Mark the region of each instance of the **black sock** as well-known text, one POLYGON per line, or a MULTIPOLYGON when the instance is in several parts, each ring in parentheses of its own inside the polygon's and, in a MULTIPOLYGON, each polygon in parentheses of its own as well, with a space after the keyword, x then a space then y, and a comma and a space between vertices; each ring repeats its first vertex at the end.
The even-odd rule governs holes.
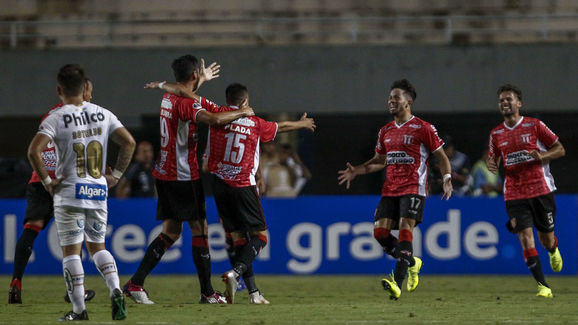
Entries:
POLYGON ((544 275, 542 269, 541 263, 538 255, 534 256, 532 256, 527 258, 526 263, 530 271, 537 282, 547 287, 549 287, 550 286, 546 283, 544 275))
POLYGON ((24 271, 31 255, 33 250, 33 245, 36 238, 39 232, 35 230, 29 228, 25 228, 22 233, 17 243, 15 251, 14 259, 14 263, 13 278, 21 279, 23 277, 24 271))
POLYGON ((231 266, 233 266, 237 263, 236 262, 237 251, 235 247, 232 239, 230 235, 228 233, 226 237, 226 247, 227 253, 231 266))
POLYGON ((385 253, 397 259, 399 257, 398 240, 396 237, 390 234, 390 235, 385 238, 381 239, 383 238, 378 239, 378 241, 382 247, 385 253))
POLYGON ((256 285, 255 278, 252 266, 249 266, 245 272, 243 274, 243 278, 247 287, 249 294, 253 293, 254 292, 259 291, 256 285))
MULTIPOLYGON (((249 239, 246 245, 243 246, 240 252, 237 256, 237 264, 243 264, 247 267, 244 271, 249 267, 247 266, 252 265, 254 260, 258 255, 262 248, 263 248, 267 245, 266 237, 262 236, 254 236, 249 239)), ((239 274, 243 274, 243 272, 239 274)))
POLYGON ((193 260, 196 267, 200 283, 201 291, 204 295, 209 296, 213 294, 214 292, 211 281, 211 261, 208 244, 208 238, 205 234, 205 236, 194 236, 193 241, 192 248, 193 260))
POLYGON ((131 282, 136 285, 143 285, 145 279, 156 266, 166 251, 174 242, 171 238, 161 232, 151 243, 148 247, 144 257, 135 273, 131 278, 131 282))
POLYGON ((412 242, 407 241, 399 242, 399 256, 397 260, 396 267, 394 275, 394 278, 398 286, 401 286, 407 274, 408 267, 415 264, 413 257, 413 251, 412 242))

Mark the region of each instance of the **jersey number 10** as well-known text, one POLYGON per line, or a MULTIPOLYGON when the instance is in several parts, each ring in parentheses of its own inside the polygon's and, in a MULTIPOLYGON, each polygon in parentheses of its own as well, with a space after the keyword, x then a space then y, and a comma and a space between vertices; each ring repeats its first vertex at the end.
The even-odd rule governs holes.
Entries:
POLYGON ((87 170, 89 175, 96 179, 101 177, 102 173, 101 173, 103 161, 103 148, 101 144, 97 141, 91 141, 85 147, 84 143, 73 143, 73 149, 77 156, 76 163, 77 161, 77 176, 82 178, 86 178, 87 170))

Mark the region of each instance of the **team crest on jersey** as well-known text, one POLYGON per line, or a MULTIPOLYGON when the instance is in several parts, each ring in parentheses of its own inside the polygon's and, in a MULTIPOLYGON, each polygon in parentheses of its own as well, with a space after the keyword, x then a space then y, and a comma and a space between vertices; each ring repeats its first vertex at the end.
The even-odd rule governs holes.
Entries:
POLYGON ((526 150, 522 150, 522 151, 513 152, 506 155, 505 164, 507 166, 509 166, 534 160, 534 159, 526 150))
POLYGON ((107 194, 107 185, 98 184, 78 183, 76 185, 76 199, 94 200, 98 201, 102 201, 106 200, 107 194))

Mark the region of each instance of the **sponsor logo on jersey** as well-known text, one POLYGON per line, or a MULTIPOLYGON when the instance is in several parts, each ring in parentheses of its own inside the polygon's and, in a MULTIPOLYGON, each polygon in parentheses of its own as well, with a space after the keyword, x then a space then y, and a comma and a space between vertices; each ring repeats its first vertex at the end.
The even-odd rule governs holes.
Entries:
POLYGON ((507 141, 501 143, 500 142, 499 147, 502 147, 508 145, 509 142, 507 141))
POLYGON ((63 114, 63 120, 66 128, 68 128, 69 124, 74 123, 75 126, 82 126, 87 125, 92 123, 96 123, 104 121, 105 117, 102 112, 94 113, 89 113, 85 111, 79 113, 63 114))
POLYGON ((172 102, 167 98, 163 98, 161 104, 161 108, 170 109, 168 110, 172 109, 172 102))
POLYGON ((526 123, 524 123, 523 122, 522 127, 529 127, 534 126, 534 123, 530 122, 526 123))
POLYGON ((240 118, 232 122, 232 124, 236 124, 248 127, 252 127, 255 126, 255 122, 249 118, 243 117, 244 118, 240 118))
POLYGON ((507 166, 509 166, 534 160, 534 158, 533 157, 529 155, 528 151, 524 150, 521 151, 513 152, 506 155, 505 164, 507 166))
POLYGON ((504 129, 500 129, 498 130, 497 130, 491 133, 493 134, 491 135, 503 133, 505 131, 504 129))
POLYGON ((76 185, 76 199, 94 200, 98 201, 102 201, 106 200, 107 194, 107 185, 98 184, 78 183, 76 185))
POLYGON ((414 164, 414 158, 403 151, 392 151, 387 153, 387 163, 388 165, 395 164, 414 164))
POLYGON ((218 170, 217 171, 217 175, 218 175, 223 179, 231 180, 235 179, 238 174, 242 172, 242 167, 240 166, 234 166, 226 164, 220 163, 217 166, 218 170))
POLYGON ((409 124, 408 126, 412 128, 419 129, 422 127, 420 124, 409 124))

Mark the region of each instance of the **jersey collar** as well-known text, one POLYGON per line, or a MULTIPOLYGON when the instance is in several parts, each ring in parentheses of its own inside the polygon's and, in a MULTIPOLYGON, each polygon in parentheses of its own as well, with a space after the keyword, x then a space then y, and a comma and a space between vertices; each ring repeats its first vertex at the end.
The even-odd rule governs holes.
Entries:
POLYGON ((524 118, 524 116, 521 116, 520 120, 512 127, 509 127, 504 120, 504 123, 503 121, 505 128, 507 128, 508 130, 512 130, 514 129, 519 125, 521 124, 524 118))
POLYGON ((412 115, 409 119, 400 125, 399 126, 395 120, 394 119, 394 124, 397 128, 401 128, 402 127, 409 122, 415 118, 416 117, 412 115))

